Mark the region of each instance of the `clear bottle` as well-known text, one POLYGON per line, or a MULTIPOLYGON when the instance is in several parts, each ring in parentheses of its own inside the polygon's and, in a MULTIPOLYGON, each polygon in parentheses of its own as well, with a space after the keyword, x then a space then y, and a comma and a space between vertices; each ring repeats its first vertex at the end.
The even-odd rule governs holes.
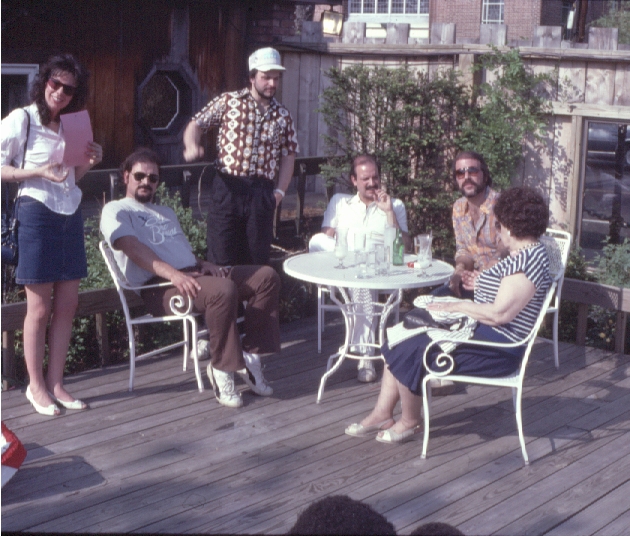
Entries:
POLYGON ((398 228, 396 232, 396 236, 393 243, 392 252, 392 263, 396 266, 400 266, 404 264, 404 243, 401 230, 398 228))

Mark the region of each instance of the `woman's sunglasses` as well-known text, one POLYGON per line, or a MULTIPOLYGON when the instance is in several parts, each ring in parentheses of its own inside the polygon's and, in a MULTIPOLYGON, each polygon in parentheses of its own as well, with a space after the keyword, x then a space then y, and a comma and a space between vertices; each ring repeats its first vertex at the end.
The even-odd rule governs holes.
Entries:
POLYGON ((159 175, 155 174, 147 174, 143 172, 134 172, 132 175, 137 182, 141 182, 146 178, 148 178, 150 182, 154 184, 158 182, 159 180, 159 175))
POLYGON ((470 166, 470 167, 461 168, 456 170, 455 172, 456 178, 461 179, 465 177, 467 171, 471 177, 475 177, 479 174, 480 170, 480 168, 474 166, 470 166))
POLYGON ((74 86, 64 84, 57 79, 50 77, 47 82, 53 91, 57 91, 61 86, 63 89, 63 93, 68 96, 73 96, 77 88, 74 86))

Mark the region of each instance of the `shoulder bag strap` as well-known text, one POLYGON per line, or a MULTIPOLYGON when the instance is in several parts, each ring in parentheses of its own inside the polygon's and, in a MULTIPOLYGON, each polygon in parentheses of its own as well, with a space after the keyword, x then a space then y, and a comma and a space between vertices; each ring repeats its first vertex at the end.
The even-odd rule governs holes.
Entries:
MULTIPOLYGON (((27 151, 28 137, 29 139, 31 121, 30 120, 30 115, 26 108, 23 109, 26 115, 27 121, 27 125, 26 136, 24 144, 23 157, 22 161, 21 168, 24 169, 25 163, 25 159, 27 151)), ((13 216, 17 218, 17 213, 20 197, 19 195, 22 187, 21 183, 18 188, 18 192, 16 193, 16 197, 15 202, 13 205, 13 216)))

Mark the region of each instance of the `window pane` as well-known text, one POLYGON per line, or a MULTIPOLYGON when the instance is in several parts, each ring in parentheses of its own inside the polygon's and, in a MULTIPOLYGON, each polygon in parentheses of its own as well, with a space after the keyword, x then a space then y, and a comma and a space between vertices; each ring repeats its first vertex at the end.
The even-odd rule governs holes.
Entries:
POLYGON ((483 0, 482 9, 482 23, 503 23, 504 21, 503 16, 504 0, 483 0))
POLYGON ((607 235, 622 243, 624 238, 630 238, 630 126, 626 124, 595 122, 588 123, 586 164, 584 174, 584 188, 582 200, 582 217, 580 231, 580 244, 587 259, 592 260, 596 254, 600 255, 607 235))
POLYGON ((429 0, 420 0, 420 8, 419 12, 424 14, 428 14, 429 12, 429 0))
POLYGON ((404 11, 404 0, 391 0, 391 13, 394 14, 403 13, 404 11))
POLYGON ((378 4, 377 5, 377 12, 380 13, 388 13, 389 5, 389 0, 377 0, 378 4))
POLYGON ((361 0, 350 0, 349 7, 349 12, 352 13, 361 13, 361 0))
POLYGON ((406 0, 405 11, 405 13, 410 14, 414 14, 418 13, 418 0, 406 0))
POLYGON ((363 13, 372 13, 372 15, 375 11, 375 0, 364 0, 363 3, 363 13))

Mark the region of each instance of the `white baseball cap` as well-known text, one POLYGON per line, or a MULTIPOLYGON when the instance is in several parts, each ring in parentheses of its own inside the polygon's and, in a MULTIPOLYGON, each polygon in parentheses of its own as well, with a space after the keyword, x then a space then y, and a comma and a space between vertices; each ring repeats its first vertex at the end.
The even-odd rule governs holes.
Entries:
POLYGON ((268 47, 257 50, 249 56, 249 70, 257 69, 257 70, 265 72, 273 70, 279 70, 284 71, 285 69, 281 64, 281 58, 279 52, 273 48, 268 47))

